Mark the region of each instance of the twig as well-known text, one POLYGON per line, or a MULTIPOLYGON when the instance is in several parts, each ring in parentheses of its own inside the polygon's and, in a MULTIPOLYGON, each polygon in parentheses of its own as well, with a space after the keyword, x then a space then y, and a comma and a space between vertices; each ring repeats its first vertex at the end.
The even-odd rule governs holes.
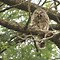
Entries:
POLYGON ((34 41, 34 45, 36 49, 37 53, 38 52, 38 48, 36 44, 36 42, 37 41, 33 40, 34 41))
POLYGON ((55 33, 51 36, 46 38, 40 39, 40 41, 35 41, 37 42, 41 42, 41 43, 51 39, 57 34, 59 33, 55 33))
POLYGON ((29 18, 24 28, 26 30, 28 27, 29 22, 30 24, 31 16, 30 6, 31 4, 30 5, 31 1, 31 0, 28 0, 28 8, 29 14, 29 18))
POLYGON ((8 49, 5 49, 7 48, 3 49, 4 50, 0 51, 0 55, 1 54, 8 49))
POLYGON ((54 1, 55 9, 56 11, 57 9, 56 0, 52 0, 54 1))
MULTIPOLYGON (((58 5, 57 3, 56 5, 49 8, 50 9, 58 6, 59 5, 60 5, 60 1, 59 4, 58 2, 57 0, 58 5)), ((52 4, 53 4, 53 3, 52 2, 52 4)))
POLYGON ((58 2, 57 0, 56 2, 60 4, 59 0, 58 2))
POLYGON ((38 48, 36 44, 36 39, 35 41, 34 37, 32 37, 34 44, 35 47, 37 52, 38 52, 38 48))
POLYGON ((36 5, 40 6, 39 5, 41 2, 41 0, 38 1, 40 2, 36 5))
POLYGON ((41 6, 43 6, 46 2, 46 0, 45 0, 41 6))
POLYGON ((11 37, 11 39, 7 42, 11 45, 12 38, 13 40, 16 36, 17 38, 16 34, 15 36, 11 37))

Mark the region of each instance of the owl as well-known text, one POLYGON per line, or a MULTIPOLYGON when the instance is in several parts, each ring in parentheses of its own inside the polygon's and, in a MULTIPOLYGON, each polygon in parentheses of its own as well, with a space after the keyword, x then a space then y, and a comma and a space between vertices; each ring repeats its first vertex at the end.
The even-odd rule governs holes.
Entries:
MULTIPOLYGON (((46 11, 41 8, 37 8, 39 9, 36 9, 33 13, 31 17, 31 22, 30 23, 31 29, 34 29, 38 31, 40 30, 41 31, 48 31, 49 29, 49 18, 46 12, 46 11)), ((41 43, 41 45, 38 41, 38 46, 39 44, 42 48, 44 46, 44 42, 41 43)))
POLYGON ((33 12, 33 13, 31 17, 31 21, 30 25, 33 27, 30 28, 33 28, 37 30, 46 31, 50 30, 49 29, 49 18, 46 12, 44 12, 46 11, 40 8, 39 8, 37 9, 33 12))

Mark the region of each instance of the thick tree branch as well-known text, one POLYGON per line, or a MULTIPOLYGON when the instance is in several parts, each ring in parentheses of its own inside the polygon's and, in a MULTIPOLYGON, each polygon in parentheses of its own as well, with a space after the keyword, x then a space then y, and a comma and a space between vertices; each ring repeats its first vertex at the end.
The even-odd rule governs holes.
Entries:
POLYGON ((15 24, 9 21, 0 19, 0 25, 1 25, 9 29, 10 29, 20 32, 28 34, 34 34, 32 35, 41 34, 39 35, 43 34, 42 35, 45 33, 41 31, 37 31, 34 29, 28 29, 26 30, 22 27, 15 23, 15 24))

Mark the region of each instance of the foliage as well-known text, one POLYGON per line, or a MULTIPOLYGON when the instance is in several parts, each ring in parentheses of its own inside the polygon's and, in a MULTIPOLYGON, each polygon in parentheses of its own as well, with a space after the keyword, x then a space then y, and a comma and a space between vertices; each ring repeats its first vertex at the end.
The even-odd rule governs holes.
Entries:
MULTIPOLYGON (((46 44, 46 48, 44 49, 39 49, 39 52, 36 52, 36 49, 34 45, 30 43, 29 45, 29 43, 25 42, 25 43, 19 43, 15 44, 17 43, 13 40, 10 45, 8 42, 11 38, 12 37, 17 34, 17 32, 6 28, 1 26, 0 27, 0 51, 1 51, 6 48, 7 50, 3 52, 0 56, 3 60, 51 60, 52 56, 55 57, 57 57, 57 50, 58 50, 56 46, 54 45, 55 44, 50 41, 47 41, 46 44), (27 43, 27 46, 26 44, 26 43, 27 43)), ((28 19, 28 13, 24 11, 18 10, 20 9, 13 8, 11 9, 6 11, 2 13, 0 13, 0 18, 1 18, 5 19, 14 23, 16 23, 16 22, 23 26, 25 25, 28 19)), ((6 7, 8 5, 4 5, 4 7, 2 7, 2 9, 6 7)), ((48 6, 48 4, 45 5, 48 6)))

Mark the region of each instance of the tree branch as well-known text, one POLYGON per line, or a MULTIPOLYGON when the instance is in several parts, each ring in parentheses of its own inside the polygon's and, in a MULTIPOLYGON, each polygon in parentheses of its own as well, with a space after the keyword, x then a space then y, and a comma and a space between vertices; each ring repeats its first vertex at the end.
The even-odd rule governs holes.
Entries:
POLYGON ((10 29, 20 32, 28 34, 32 34, 31 33, 34 35, 38 34, 42 35, 40 34, 44 35, 44 32, 40 31, 36 31, 35 29, 29 29, 25 30, 24 27, 18 26, 18 24, 14 23, 11 22, 6 20, 0 19, 0 25, 1 25, 9 29, 10 29))

